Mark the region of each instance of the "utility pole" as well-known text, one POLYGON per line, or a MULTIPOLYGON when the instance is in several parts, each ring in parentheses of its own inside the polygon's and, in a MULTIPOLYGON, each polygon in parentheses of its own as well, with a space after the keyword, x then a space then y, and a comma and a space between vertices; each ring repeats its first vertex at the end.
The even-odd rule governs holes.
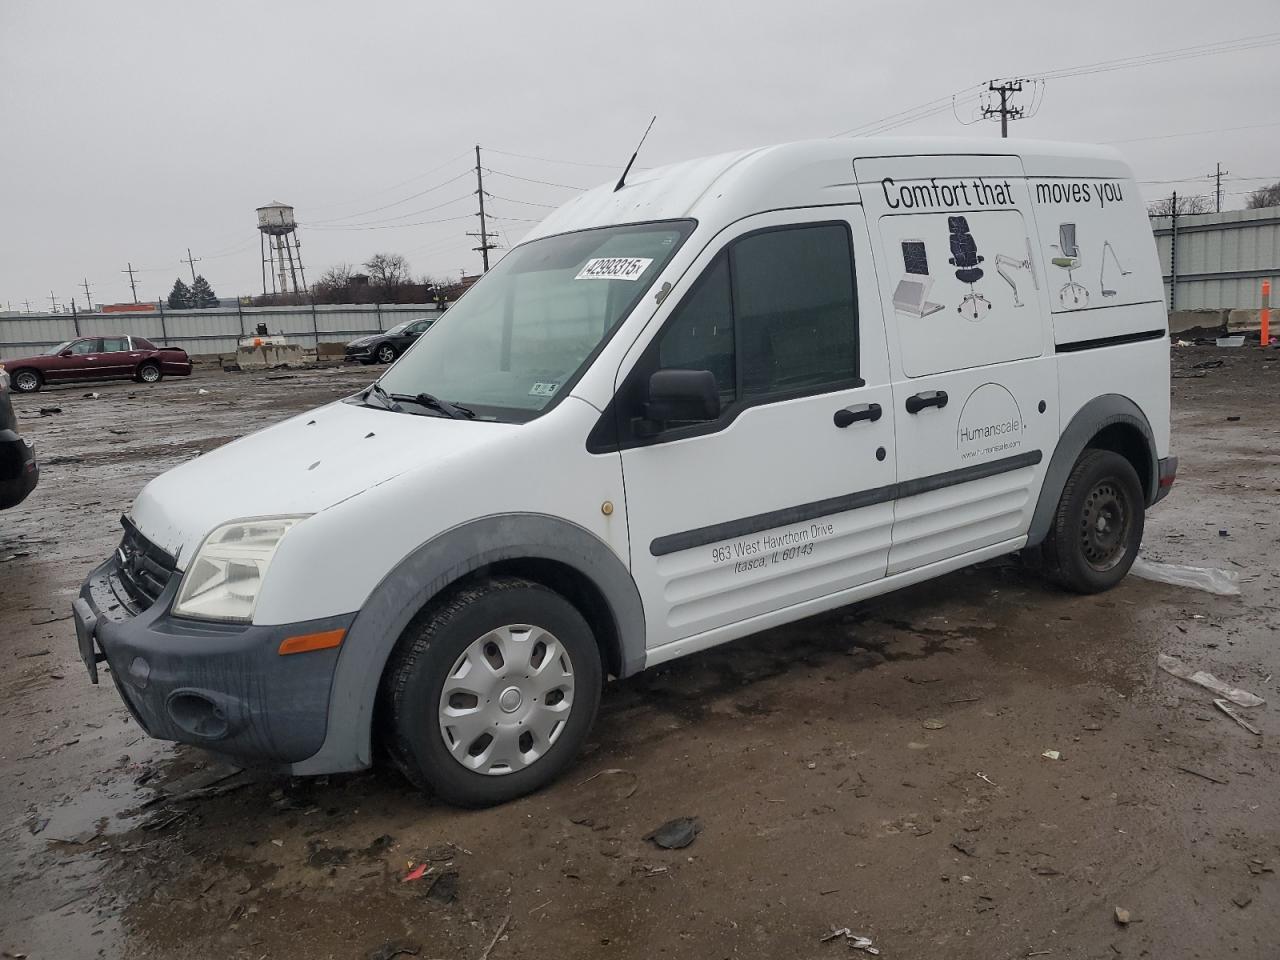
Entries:
POLYGON ((58 312, 57 307, 57 299, 52 290, 49 298, 51 302, 51 312, 56 313, 58 312))
POLYGON ((483 273, 489 270, 489 250, 496 248, 496 244, 490 244, 487 230, 484 203, 485 194, 483 184, 480 150, 480 145, 475 146, 476 159, 477 193, 479 200, 479 208, 480 230, 479 234, 470 233, 466 235, 479 237, 480 245, 474 249, 482 254, 483 273))
POLYGON ((1224 171, 1221 166, 1221 163, 1216 163, 1216 173, 1205 174, 1206 176, 1215 178, 1215 209, 1217 213, 1221 213, 1222 193, 1222 178, 1224 174, 1229 174, 1229 171, 1224 171))
POLYGON ((24 300, 24 313, 30 313, 30 300, 24 300))
POLYGON ((1025 114, 1024 108, 1010 105, 1010 95, 1022 91, 1026 81, 1021 78, 1001 81, 993 80, 989 82, 988 90, 993 93, 998 93, 1000 98, 999 106, 983 106, 982 111, 983 118, 990 119, 998 114, 1000 118, 1002 139, 1008 137, 1008 120, 1013 119, 1022 119, 1025 114))
POLYGON ((134 277, 134 267, 133 269, 130 261, 127 268, 128 269, 120 272, 126 272, 129 276, 129 280, 132 292, 133 301, 136 305, 139 302, 137 298, 136 289, 136 285, 134 277))
POLYGON ((1171 210, 1170 261, 1170 304, 1169 308, 1171 313, 1176 309, 1177 263, 1176 258, 1178 209, 1178 200, 1176 191, 1172 193, 1171 210))
POLYGON ((179 262, 187 262, 191 270, 192 279, 195 284, 196 276, 194 269, 194 262, 200 262, 200 258, 192 258, 191 250, 187 247, 188 259, 179 262))
POLYGON ((87 308, 88 312, 92 312, 93 307, 92 302, 89 284, 87 278, 83 278, 82 286, 85 291, 87 308))

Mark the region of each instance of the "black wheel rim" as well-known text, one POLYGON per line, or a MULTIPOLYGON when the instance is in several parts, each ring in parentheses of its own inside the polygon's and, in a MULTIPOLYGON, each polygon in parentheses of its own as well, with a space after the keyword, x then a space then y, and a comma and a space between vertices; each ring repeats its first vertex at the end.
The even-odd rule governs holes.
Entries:
POLYGON ((1132 514, 1124 492, 1113 480, 1105 479, 1096 484, 1089 492, 1081 520, 1081 548, 1087 564, 1096 571, 1103 572, 1113 569, 1122 561, 1127 553, 1132 514))

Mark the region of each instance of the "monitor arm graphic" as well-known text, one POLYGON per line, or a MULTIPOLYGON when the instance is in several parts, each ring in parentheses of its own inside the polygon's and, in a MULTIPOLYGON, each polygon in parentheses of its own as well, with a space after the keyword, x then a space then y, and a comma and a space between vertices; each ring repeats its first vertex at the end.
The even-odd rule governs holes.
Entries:
POLYGON ((1099 279, 1102 296, 1107 297, 1114 297, 1118 292, 1114 289, 1108 288, 1105 282, 1105 273, 1107 253, 1110 252, 1112 260, 1120 271, 1120 276, 1129 276, 1132 271, 1125 269, 1109 241, 1105 241, 1100 259, 1100 270, 1099 279))
POLYGON ((1031 257, 1031 244, 1028 237, 1027 242, 1027 254, 1025 259, 1019 260, 1011 256, 1003 254, 997 254, 995 258, 997 274, 1011 286, 1014 297, 1014 307, 1017 308, 1025 305, 1021 299, 1016 281, 1006 270, 1024 269, 1030 273, 1035 289, 1038 290, 1038 280, 1031 257))

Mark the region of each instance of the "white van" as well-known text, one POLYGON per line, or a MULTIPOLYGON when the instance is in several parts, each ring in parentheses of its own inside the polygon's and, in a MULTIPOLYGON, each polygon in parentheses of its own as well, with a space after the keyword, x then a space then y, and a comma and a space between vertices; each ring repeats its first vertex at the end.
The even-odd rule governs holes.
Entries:
POLYGON ((81 651, 92 676, 104 658, 123 698, 148 733, 309 774, 366 768, 381 743, 411 780, 460 805, 499 803, 547 783, 569 764, 594 721, 605 676, 624 677, 664 661, 997 556, 1035 548, 1056 580, 1076 592, 1108 589, 1126 574, 1141 540, 1144 512, 1170 489, 1177 463, 1169 454, 1169 339, 1155 244, 1132 172, 1111 149, 1018 141, 885 139, 804 142, 743 151, 652 170, 580 195, 558 210, 498 264, 371 388, 226 445, 151 481, 125 517, 121 547, 90 575, 73 607, 81 651))

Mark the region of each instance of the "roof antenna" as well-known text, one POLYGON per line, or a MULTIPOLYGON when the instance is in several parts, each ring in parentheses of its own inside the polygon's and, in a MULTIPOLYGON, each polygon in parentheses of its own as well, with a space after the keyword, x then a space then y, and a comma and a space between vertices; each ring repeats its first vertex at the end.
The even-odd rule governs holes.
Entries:
POLYGON ((651 120, 635 151, 629 161, 614 189, 614 193, 621 189, 625 184, 626 178, 630 171, 647 136, 656 120, 656 115, 654 115, 651 120))

